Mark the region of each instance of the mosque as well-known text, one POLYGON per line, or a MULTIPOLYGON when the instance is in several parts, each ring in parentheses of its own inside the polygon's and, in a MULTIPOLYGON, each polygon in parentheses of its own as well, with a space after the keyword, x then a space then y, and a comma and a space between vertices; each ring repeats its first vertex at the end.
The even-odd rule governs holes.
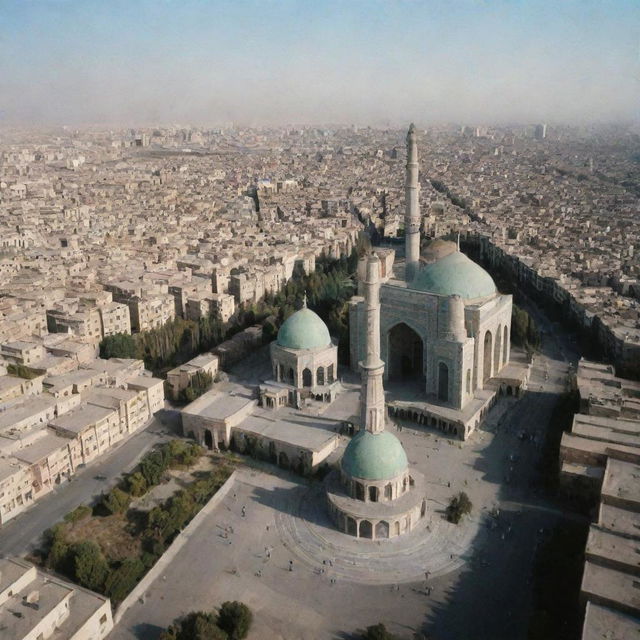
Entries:
MULTIPOLYGON (((346 448, 338 466, 326 479, 326 499, 332 520, 340 531, 359 538, 378 540, 400 536, 414 529, 428 513, 425 477, 410 466, 400 439, 386 429, 390 414, 436 428, 465 440, 478 426, 502 389, 520 384, 509 363, 512 296, 499 294, 490 275, 462 253, 456 243, 435 240, 420 254, 420 224, 416 135, 412 124, 407 135, 405 259, 396 261, 393 250, 377 248, 361 258, 358 267, 358 292, 349 305, 351 364, 361 372, 358 430, 346 448), (384 382, 397 383, 387 403, 385 399, 384 382)), ((338 449, 337 421, 332 430, 318 429, 318 419, 300 412, 310 400, 330 404, 341 389, 337 376, 337 349, 323 320, 304 301, 303 306, 284 322, 270 348, 272 377, 259 386, 259 398, 236 389, 230 397, 212 390, 183 410, 183 430, 201 442, 221 443, 245 451, 247 443, 277 464, 309 474, 338 449)))
MULTIPOLYGON (((432 426, 465 440, 477 427, 494 401, 498 390, 516 391, 517 381, 501 380, 510 356, 512 296, 499 293, 490 275, 460 251, 457 243, 435 240, 420 254, 420 234, 421 218, 419 207, 418 161, 415 129, 412 124, 407 135, 407 156, 405 190, 405 260, 396 262, 393 249, 377 249, 381 259, 380 314, 381 359, 388 364, 384 376, 386 382, 401 381, 403 387, 421 389, 417 396, 390 404, 390 413, 432 426)), ((358 294, 351 299, 349 310, 351 365, 354 370, 366 354, 366 307, 360 284, 358 294)), ((362 259, 359 265, 360 283, 366 266, 362 259)))

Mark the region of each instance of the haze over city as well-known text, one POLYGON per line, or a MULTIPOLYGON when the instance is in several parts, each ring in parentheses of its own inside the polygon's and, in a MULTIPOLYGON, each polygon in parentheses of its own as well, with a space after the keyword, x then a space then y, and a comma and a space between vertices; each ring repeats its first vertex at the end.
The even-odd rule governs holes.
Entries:
POLYGON ((0 640, 609 640, 638 640, 640 617, 640 138, 638 66, 639 1, 311 0, 0 0, 0 640))
POLYGON ((473 121, 488 124, 543 121, 552 123, 625 122, 637 120, 640 97, 639 53, 640 3, 632 1, 462 1, 370 0, 313 2, 258 0, 237 2, 148 0, 137 1, 59 0, 40 1, 1 0, 0 5, 0 124, 100 124, 127 125, 174 122, 211 125, 229 122, 251 125, 298 123, 350 123, 395 126, 411 120, 424 124, 473 121))

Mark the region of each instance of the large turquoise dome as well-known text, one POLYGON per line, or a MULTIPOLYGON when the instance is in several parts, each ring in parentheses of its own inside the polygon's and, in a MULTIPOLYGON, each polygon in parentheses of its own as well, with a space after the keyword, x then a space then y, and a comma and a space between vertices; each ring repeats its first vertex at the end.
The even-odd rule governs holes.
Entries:
POLYGON ((288 318, 281 327, 278 333, 277 340, 277 344, 285 348, 298 349, 312 349, 326 347, 331 344, 331 338, 327 326, 317 314, 308 308, 303 307, 288 318))
POLYGON ((411 288, 431 293, 449 296, 456 294, 467 300, 486 297, 495 294, 497 290, 494 282, 490 275, 481 267, 461 252, 455 251, 424 267, 419 270, 410 284, 411 288))
POLYGON ((348 476, 370 480, 384 480, 396 477, 404 472, 408 466, 407 456, 402 445, 396 436, 386 431, 374 434, 366 430, 360 430, 352 439, 344 453, 341 464, 343 470, 348 476))

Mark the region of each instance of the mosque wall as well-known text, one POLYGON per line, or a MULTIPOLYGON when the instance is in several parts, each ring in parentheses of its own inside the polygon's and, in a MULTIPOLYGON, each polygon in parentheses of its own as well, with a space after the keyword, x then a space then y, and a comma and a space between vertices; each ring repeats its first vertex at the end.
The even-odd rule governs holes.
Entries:
MULTIPOLYGON (((470 337, 463 341, 448 334, 446 330, 447 314, 442 307, 443 297, 390 284, 383 284, 380 289, 381 305, 381 358, 386 364, 385 381, 393 375, 390 331, 399 325, 404 324, 414 331, 422 341, 423 349, 422 373, 425 380, 425 391, 427 395, 436 398, 443 395, 440 385, 440 364, 447 366, 447 404, 461 410, 473 397, 476 389, 482 389, 487 380, 498 375, 509 360, 510 348, 512 295, 499 295, 480 304, 466 304, 464 311, 465 331, 470 337)), ((364 313, 362 298, 355 297, 351 299, 350 310, 351 370, 358 371, 358 361, 363 359, 366 346, 366 336, 363 329, 364 313)))

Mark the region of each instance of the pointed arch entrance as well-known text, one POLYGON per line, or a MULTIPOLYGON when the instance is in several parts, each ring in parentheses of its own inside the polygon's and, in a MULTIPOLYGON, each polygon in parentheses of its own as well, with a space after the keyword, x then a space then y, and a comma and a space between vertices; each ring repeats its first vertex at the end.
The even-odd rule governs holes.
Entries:
POLYGON ((389 377, 393 380, 401 380, 409 378, 417 378, 422 380, 423 376, 424 348, 422 339, 414 330, 405 323, 399 323, 390 329, 388 333, 388 341, 389 377))

